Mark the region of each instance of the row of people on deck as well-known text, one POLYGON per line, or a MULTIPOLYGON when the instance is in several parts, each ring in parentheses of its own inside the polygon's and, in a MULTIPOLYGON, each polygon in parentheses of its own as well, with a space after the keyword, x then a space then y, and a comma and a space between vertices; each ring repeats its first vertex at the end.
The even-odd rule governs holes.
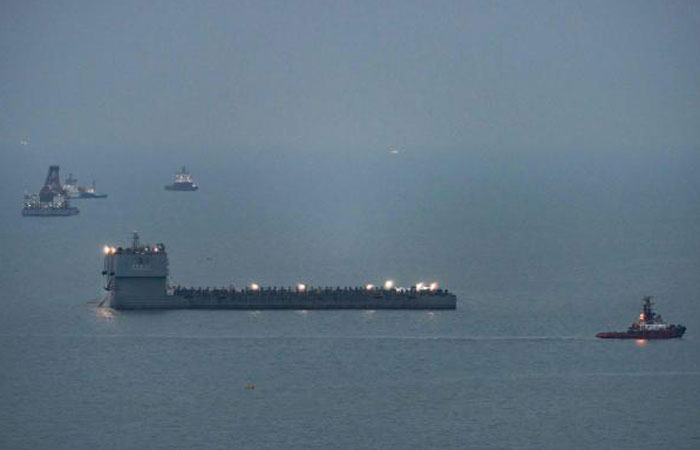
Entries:
POLYGON ((334 295, 344 293, 353 293, 357 294, 364 293, 368 295, 390 294, 391 295, 417 295, 428 294, 439 295, 448 294, 447 290, 439 289, 433 291, 425 290, 419 290, 414 287, 407 289, 392 289, 388 290, 379 288, 373 288, 369 289, 361 287, 326 287, 322 288, 312 287, 297 288, 289 287, 262 287, 254 288, 248 287, 241 289, 237 289, 233 286, 226 288, 216 288, 204 287, 206 288, 184 287, 179 285, 173 288, 173 294, 180 296, 192 297, 201 296, 215 296, 222 297, 227 296, 256 294, 261 295, 275 295, 279 296, 294 295, 334 295))

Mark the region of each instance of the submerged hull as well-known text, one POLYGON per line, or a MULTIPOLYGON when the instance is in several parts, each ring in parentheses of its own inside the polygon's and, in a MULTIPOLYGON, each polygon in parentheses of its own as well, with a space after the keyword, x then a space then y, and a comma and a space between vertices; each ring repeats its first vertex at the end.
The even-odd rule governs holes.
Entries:
POLYGON ((606 339, 635 339, 637 340, 642 339, 646 340, 651 339, 666 339, 681 338, 685 331, 685 327, 676 327, 665 330, 643 331, 613 332, 601 332, 596 335, 597 338, 606 339))
POLYGON ((158 297, 151 297, 110 295, 107 299, 107 305, 114 309, 127 310, 172 309, 225 309, 248 310, 306 310, 353 309, 368 310, 383 309, 428 310, 456 309, 456 296, 448 293, 434 295, 430 294, 415 296, 415 297, 404 295, 372 296, 359 293, 338 295, 328 294, 298 294, 285 296, 272 294, 264 295, 257 293, 240 293, 233 296, 217 296, 213 295, 199 296, 169 295, 158 297))

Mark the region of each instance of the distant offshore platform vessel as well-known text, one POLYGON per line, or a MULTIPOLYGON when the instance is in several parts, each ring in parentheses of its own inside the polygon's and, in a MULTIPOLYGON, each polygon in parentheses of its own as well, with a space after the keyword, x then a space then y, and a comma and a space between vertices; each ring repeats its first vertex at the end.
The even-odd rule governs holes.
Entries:
POLYGON ((135 231, 131 247, 104 246, 104 289, 108 292, 101 305, 121 310, 176 309, 231 309, 248 310, 281 309, 307 310, 320 309, 396 309, 431 310, 456 309, 456 296, 434 283, 427 285, 420 283, 408 289, 395 288, 392 282, 386 282, 382 288, 370 284, 363 287, 343 288, 318 288, 299 284, 294 287, 283 288, 275 287, 263 287, 255 283, 242 289, 228 288, 192 288, 168 286, 168 257, 164 244, 142 245, 138 235, 135 231))
POLYGON ((187 171, 185 166, 183 166, 180 172, 175 174, 175 180, 173 184, 167 185, 165 187, 166 190, 177 191, 194 191, 198 190, 198 185, 194 181, 191 176, 187 171))
POLYGON ((42 217, 71 216, 79 214, 79 208, 70 205, 66 192, 61 185, 59 175, 59 166, 54 165, 49 167, 49 169, 44 185, 41 189, 38 194, 26 194, 24 197, 23 207, 20 213, 24 216, 42 217))

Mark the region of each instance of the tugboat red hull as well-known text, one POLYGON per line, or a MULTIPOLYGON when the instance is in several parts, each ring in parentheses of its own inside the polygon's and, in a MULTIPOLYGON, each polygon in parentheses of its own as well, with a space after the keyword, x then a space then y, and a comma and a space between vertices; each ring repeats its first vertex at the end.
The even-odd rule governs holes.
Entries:
POLYGON ((596 338, 607 339, 633 339, 640 340, 681 338, 686 330, 685 326, 678 324, 667 325, 662 319, 653 309, 652 297, 646 296, 643 300, 643 311, 640 315, 625 332, 603 332, 596 334, 596 338))
POLYGON ((674 327, 664 330, 658 330, 618 332, 603 332, 596 334, 596 338, 607 339, 643 339, 647 340, 652 339, 666 339, 681 338, 685 331, 685 327, 674 327))

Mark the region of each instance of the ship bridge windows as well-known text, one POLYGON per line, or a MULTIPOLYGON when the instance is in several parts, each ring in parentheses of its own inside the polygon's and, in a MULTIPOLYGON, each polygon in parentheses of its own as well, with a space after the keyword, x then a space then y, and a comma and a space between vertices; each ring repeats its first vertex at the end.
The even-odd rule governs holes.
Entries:
POLYGON ((137 257, 139 258, 135 258, 134 262, 132 264, 132 269, 139 270, 143 270, 150 269, 150 258, 146 257, 137 257))

